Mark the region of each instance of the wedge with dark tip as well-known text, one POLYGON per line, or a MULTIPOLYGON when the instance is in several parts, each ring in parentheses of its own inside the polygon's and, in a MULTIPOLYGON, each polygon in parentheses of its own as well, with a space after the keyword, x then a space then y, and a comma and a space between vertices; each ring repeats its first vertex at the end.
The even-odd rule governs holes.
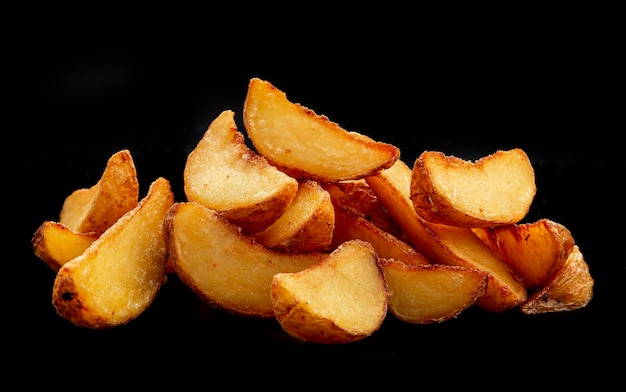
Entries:
POLYGON ((78 326, 99 329, 109 328, 125 324, 139 316, 153 301, 166 278, 164 273, 167 257, 163 227, 164 217, 175 200, 168 180, 159 177, 151 184, 147 194, 136 207, 122 216, 80 255, 64 264, 59 270, 53 285, 52 302, 58 314, 78 326))

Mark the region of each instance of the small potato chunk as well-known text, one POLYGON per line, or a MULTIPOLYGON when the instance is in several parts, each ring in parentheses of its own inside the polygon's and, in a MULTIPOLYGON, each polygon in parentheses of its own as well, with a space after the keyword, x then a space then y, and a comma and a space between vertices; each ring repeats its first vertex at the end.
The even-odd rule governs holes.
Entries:
POLYGON ((376 141, 364 135, 354 132, 349 132, 322 115, 318 115, 311 110, 298 104, 289 101, 285 93, 279 90, 268 82, 257 78, 251 78, 244 106, 244 122, 248 135, 256 150, 279 169, 300 180, 309 179, 324 182, 333 182, 341 180, 363 178, 391 165, 400 156, 400 150, 392 145, 376 141))
POLYGON ((37 229, 32 239, 33 246, 35 255, 47 264, 53 271, 57 272, 63 264, 80 255, 99 237, 99 234, 93 232, 87 233, 79 233, 71 230, 66 226, 58 222, 50 221, 45 221, 37 229))
POLYGON ((407 264, 414 265, 419 265, 430 264, 429 260, 418 252, 410 245, 378 227, 374 224, 350 210, 347 210, 342 207, 335 206, 335 227, 332 248, 336 248, 344 242, 353 239, 360 239, 369 242, 375 249, 379 258, 391 258, 402 261, 407 264))
POLYGON ((487 285, 487 273, 474 269, 440 264, 420 265, 410 265, 394 259, 381 259, 381 265, 389 290, 389 311, 401 320, 413 324, 426 324, 442 322, 457 317, 462 311, 471 306, 485 293, 487 285))
POLYGON ((314 181, 305 181, 299 184, 298 190, 294 199, 287 209, 272 225, 262 232, 252 235, 258 242, 269 248, 291 252, 320 252, 327 251, 330 247, 333 236, 333 231, 335 223, 335 214, 329 193, 314 181))
POLYGON ((295 196, 298 186, 297 180, 287 175, 268 163, 266 159, 248 148, 245 143, 243 134, 237 131, 233 111, 227 110, 221 113, 209 126, 201 139, 188 156, 183 173, 184 183, 184 191, 188 201, 194 201, 219 212, 230 221, 241 227, 244 233, 254 233, 264 230, 282 215, 295 196))
POLYGON ((90 188, 82 188, 74 191, 65 199, 60 214, 59 222, 75 232, 93 232, 100 234, 110 227, 123 215, 137 206, 139 194, 139 185, 135 166, 130 152, 126 149, 113 154, 108 160, 104 171, 98 182, 90 188))
POLYGON ((238 315, 263 318, 273 318, 274 313, 271 301, 270 288, 273 276, 278 273, 299 271, 325 259, 329 254, 319 252, 299 253, 286 253, 269 249, 256 242, 253 238, 242 234, 239 228, 218 213, 195 202, 182 202, 174 204, 164 220, 166 241, 168 245, 170 265, 183 282, 204 301, 213 306, 238 315))
POLYGON ((273 277, 271 288, 272 303, 277 320, 288 334, 302 341, 326 344, 347 343, 357 341, 373 334, 381 325, 387 313, 388 295, 386 284, 375 250, 369 243, 359 240, 352 240, 346 242, 332 252, 328 258, 315 265, 295 273, 279 273, 273 277))
POLYGON ((411 198, 418 215, 430 222, 462 227, 485 227, 515 223, 521 220, 528 212, 536 192, 535 177, 534 170, 529 159, 524 151, 519 148, 505 151, 500 150, 475 162, 468 161, 452 156, 447 156, 440 152, 425 151, 416 160, 412 171, 411 186, 411 198))
POLYGON ((584 259, 584 257, 578 246, 574 245, 568 255, 564 265, 552 277, 541 289, 535 292, 520 306, 520 310, 526 314, 537 314, 551 312, 570 311, 580 309, 586 307, 593 297, 593 291, 594 281, 590 273, 588 265, 584 259))
POLYGON ((528 290, 535 290, 543 286, 553 274, 563 266, 574 245, 574 240, 570 231, 562 225, 548 219, 541 219, 535 222, 522 224, 512 224, 488 228, 478 228, 472 229, 477 236, 494 251, 497 256, 508 263, 522 280, 528 290))
POLYGON ((419 216, 414 208, 410 196, 411 170, 403 161, 399 160, 391 167, 365 179, 404 232, 412 246, 432 263, 455 265, 487 272, 489 275, 486 293, 478 299, 477 306, 490 312, 501 312, 516 307, 527 299, 527 291, 521 280, 507 263, 497 257, 490 248, 486 245, 468 228, 443 225, 429 222, 419 216))
POLYGON ((53 287, 52 302, 58 314, 78 326, 96 329, 102 329, 122 325, 138 317, 153 301, 165 279, 164 271, 167 258, 167 251, 164 240, 163 219, 175 199, 167 180, 160 177, 151 184, 146 197, 139 202, 138 206, 121 217, 80 255, 64 264, 58 271, 53 287))

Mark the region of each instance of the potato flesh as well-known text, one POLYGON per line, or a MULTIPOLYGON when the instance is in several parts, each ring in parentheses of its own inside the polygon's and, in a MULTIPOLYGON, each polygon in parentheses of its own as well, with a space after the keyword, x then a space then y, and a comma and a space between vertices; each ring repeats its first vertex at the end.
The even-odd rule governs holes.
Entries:
POLYGON ((570 311, 583 308, 592 300, 594 281, 590 274, 589 267, 585 260, 583 255, 578 246, 574 245, 568 255, 564 266, 558 271, 542 289, 534 292, 528 300, 520 306, 520 310, 526 314, 537 314, 551 312, 570 311))
POLYGON ((59 222, 65 225, 71 230, 78 232, 95 232, 100 234, 110 227, 124 214, 137 206, 138 202, 139 187, 135 165, 129 150, 121 150, 111 156, 107 162, 104 172, 98 182, 90 188, 84 188, 76 190, 65 199, 60 214, 59 222))
POLYGON ((418 214, 429 222, 465 227, 484 227, 518 222, 527 214, 536 192, 534 171, 526 154, 520 148, 506 151, 500 150, 475 162, 467 161, 451 156, 447 156, 440 152, 425 151, 415 160, 411 182, 411 197, 418 214))
POLYGON ((311 110, 288 100, 285 94, 267 82, 254 77, 250 82, 244 105, 244 121, 247 133, 256 150, 275 166, 299 180, 309 179, 327 182, 350 179, 363 178, 391 165, 399 156, 399 149, 392 145, 375 141, 365 135, 347 131, 324 116, 318 115, 311 110))
POLYGON ((163 220, 174 198, 168 181, 159 177, 151 185, 147 195, 135 208, 123 216, 86 249, 84 253, 63 265, 58 271, 53 288, 53 303, 58 313, 77 325, 92 328, 106 328, 124 324, 135 318, 150 305, 164 280, 164 270, 167 257, 163 229, 163 220))
POLYGON ((82 254, 99 236, 97 233, 78 233, 71 230, 66 226, 58 222, 46 221, 36 229, 32 242, 35 254, 56 272, 64 264, 70 260, 82 254))
POLYGON ((166 234, 171 264, 177 274, 200 298, 213 305, 239 315, 267 318, 274 316, 270 295, 270 287, 273 276, 280 272, 296 272, 317 263, 328 256, 324 253, 300 253, 294 254, 279 252, 266 248, 249 237, 242 235, 238 227, 224 219, 217 212, 194 202, 182 202, 174 205, 165 219, 166 234))
POLYGON ((411 266, 398 260, 384 259, 381 264, 389 290, 389 308, 392 313, 401 320, 416 324, 424 324, 437 323, 456 317, 464 310, 471 306, 485 293, 487 284, 487 274, 478 270, 440 264, 433 264, 418 266, 411 266))
POLYGON ((368 242, 353 240, 345 243, 331 253, 327 259, 316 265, 296 273, 281 273, 274 276, 272 283, 272 300, 277 319, 285 331, 298 339, 320 343, 343 343, 359 340, 370 335, 380 327, 386 315, 388 296, 386 284, 374 249, 368 242))
POLYGON ((490 274, 487 292, 476 302, 478 306, 488 311, 499 312, 513 308, 527 299, 527 292, 521 281, 504 261, 498 259, 492 251, 468 228, 432 224, 423 219, 417 214, 410 197, 411 170, 403 161, 398 160, 393 166, 374 176, 366 177, 367 182, 407 236, 409 243, 420 253, 433 263, 455 265, 482 270, 490 274))
POLYGON ((328 192, 315 181, 306 181, 298 185, 298 190, 292 202, 287 209, 272 225, 262 232, 252 235, 258 242, 267 247, 290 252, 318 252, 327 251, 330 247, 333 236, 333 232, 335 221, 335 212, 328 192))

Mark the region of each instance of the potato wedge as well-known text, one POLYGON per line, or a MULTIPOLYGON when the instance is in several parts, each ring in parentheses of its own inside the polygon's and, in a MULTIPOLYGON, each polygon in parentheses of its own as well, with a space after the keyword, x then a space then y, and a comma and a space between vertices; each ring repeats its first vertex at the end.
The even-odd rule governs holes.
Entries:
POLYGON ((276 318, 284 330, 290 335, 302 341, 325 344, 346 343, 357 341, 373 334, 381 325, 387 313, 388 295, 386 284, 375 250, 369 243, 359 240, 352 240, 344 243, 330 254, 324 261, 298 272, 292 273, 278 273, 273 277, 271 285, 271 298, 276 318))
POLYGON ((311 110, 298 104, 289 101, 285 93, 279 90, 268 82, 257 78, 251 78, 243 110, 244 123, 247 133, 256 150, 275 166, 299 180, 310 179, 322 182, 333 182, 341 180, 363 178, 391 165, 400 155, 399 149, 392 145, 376 141, 362 134, 347 131, 324 116, 318 115, 311 110))
POLYGON ((369 221, 384 231, 404 241, 405 237, 401 229, 396 223, 364 179, 348 180, 331 183, 323 183, 321 184, 330 194, 333 205, 346 209, 369 221))
POLYGON ((299 253, 292 254, 269 249, 256 242, 253 238, 242 234, 239 227, 230 222, 218 213, 195 202, 180 202, 173 205, 165 219, 164 224, 169 253, 169 262, 176 273, 184 283, 204 301, 213 306, 238 315, 263 318, 274 318, 270 292, 272 277, 279 272, 295 272, 318 263, 326 258, 328 254, 319 252, 299 253))
POLYGON ((374 248, 380 258, 391 258, 405 262, 406 264, 415 265, 431 264, 426 258, 407 243, 397 238, 391 234, 381 229, 371 222, 351 211, 339 206, 335 206, 335 225, 332 248, 336 248, 344 242, 353 239, 360 239, 369 242, 374 248))
POLYGON ((291 252, 324 252, 330 249, 335 222, 335 212, 329 193, 314 181, 305 181, 300 183, 294 199, 285 212, 269 227, 263 231, 252 235, 260 244, 273 249, 291 252))
POLYGON ((53 271, 57 272, 61 266, 70 260, 82 254, 100 235, 93 232, 85 233, 81 233, 70 230, 68 227, 58 222, 50 221, 44 221, 37 229, 32 239, 33 246, 35 255, 47 264, 53 271))
POLYGON ((527 289, 535 290, 545 285, 549 278, 563 266, 574 245, 574 240, 570 231, 565 226, 548 219, 541 219, 535 222, 522 224, 512 224, 488 228, 478 228, 472 229, 477 236, 494 251, 497 256, 508 263, 522 280, 527 289))
POLYGON ((536 193, 535 174, 529 158, 522 149, 518 148, 504 151, 500 150, 475 162, 465 160, 452 156, 447 156, 441 152, 425 151, 417 158, 412 169, 411 188, 411 198, 418 215, 430 222, 460 227, 486 227, 519 222, 527 214, 536 193))
POLYGON ((135 208, 121 217, 80 255, 64 264, 58 271, 53 287, 52 302, 58 314, 78 326, 99 329, 113 327, 125 324, 139 316, 153 301, 165 279, 164 270, 167 258, 167 251, 164 238, 163 219, 175 199, 168 181, 160 176, 151 184, 147 194, 135 208))
POLYGON ((107 162, 104 172, 96 184, 89 188, 78 189, 71 193, 64 201, 60 214, 59 222, 75 232, 93 232, 101 234, 117 221, 120 217, 138 205, 139 187, 135 165, 130 152, 125 149, 112 155, 107 162))
POLYGON ((527 292, 525 287, 509 265, 494 254, 492 250, 475 235, 470 228, 456 227, 431 223, 420 217, 413 206, 410 196, 412 170, 403 161, 399 160, 392 167, 365 179, 404 232, 412 246, 432 263, 456 265, 488 272, 489 276, 486 293, 478 299, 477 306, 490 312, 501 312, 517 306, 527 299, 527 292))
POLYGON ((402 321, 414 324, 428 324, 442 322, 456 317, 464 310, 473 305, 486 292, 488 273, 479 270, 441 264, 415 265, 409 265, 398 260, 390 259, 381 259, 381 266, 389 289, 389 311, 402 321))
POLYGON ((568 255, 565 263, 561 269, 554 274, 544 287, 534 293, 520 306, 520 310, 526 314, 537 314, 551 312, 570 311, 580 309, 586 307, 593 297, 593 293, 594 281, 590 273, 588 264, 586 262, 582 253, 577 245, 574 245, 568 255))
POLYGON ((248 148, 244 141, 244 136, 237 130, 233 111, 225 110, 211 123, 201 139, 188 156, 183 173, 185 194, 188 201, 194 201, 221 213, 230 221, 241 227, 244 233, 254 233, 264 230, 282 215, 295 196, 298 186, 298 182, 268 163, 266 159, 248 148))

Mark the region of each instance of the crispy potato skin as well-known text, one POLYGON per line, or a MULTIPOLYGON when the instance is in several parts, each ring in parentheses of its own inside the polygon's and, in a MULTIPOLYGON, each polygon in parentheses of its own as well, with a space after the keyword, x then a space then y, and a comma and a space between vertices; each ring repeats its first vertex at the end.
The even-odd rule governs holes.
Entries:
POLYGON ((314 252, 327 252, 331 245, 335 223, 335 212, 329 193, 315 181, 308 180, 299 184, 297 193, 294 199, 283 214, 269 227, 263 231, 252 235, 258 242, 269 248, 293 253, 314 252))
POLYGON ((471 229, 486 245, 490 247, 499 258, 507 262, 522 280, 527 288, 533 291, 543 286, 554 273, 562 268, 575 243, 572 234, 565 226, 548 219, 541 219, 534 222, 519 224, 511 224, 487 228, 477 228, 471 229))
POLYGON ((412 172, 410 194, 415 209, 420 216, 430 222, 460 227, 487 227, 520 222, 528 212, 536 191, 534 170, 529 159, 522 149, 513 149, 507 151, 499 150, 474 162, 468 161, 436 151, 425 151, 415 160, 412 172))
POLYGON ((585 260, 583 255, 578 246, 574 245, 568 255, 565 263, 561 269, 553 275, 546 285, 532 294, 525 303, 521 304, 520 309, 524 314, 538 314, 552 312, 572 311, 586 307, 593 297, 594 280, 590 274, 589 267, 585 260))
POLYGON ((139 193, 139 185, 135 165, 129 150, 125 149, 112 155, 107 162, 104 172, 98 182, 90 188, 82 188, 75 191, 66 198, 61 209, 59 221, 70 229, 77 232, 94 232, 100 234, 110 227, 123 215, 137 206, 139 193))
POLYGON ((387 259, 395 259, 411 265, 417 265, 430 264, 429 260, 407 243, 397 238, 391 234, 383 230, 371 222, 353 212, 337 205, 335 208, 335 227, 333 239, 333 248, 336 248, 344 242, 353 239, 360 239, 371 243, 380 258, 387 259))

